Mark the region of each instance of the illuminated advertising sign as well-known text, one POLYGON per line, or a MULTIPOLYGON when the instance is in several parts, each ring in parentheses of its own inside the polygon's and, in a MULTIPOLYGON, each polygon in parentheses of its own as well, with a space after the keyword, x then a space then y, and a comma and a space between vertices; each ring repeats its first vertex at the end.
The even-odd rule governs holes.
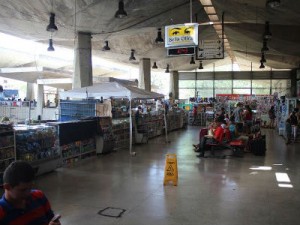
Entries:
POLYGON ((198 44, 198 24, 196 23, 191 23, 189 24, 182 24, 167 26, 165 28, 165 46, 166 48, 178 46, 197 46, 198 44))
POLYGON ((167 50, 168 56, 172 56, 189 55, 194 55, 195 53, 195 48, 194 46, 192 47, 185 47, 169 48, 167 50))

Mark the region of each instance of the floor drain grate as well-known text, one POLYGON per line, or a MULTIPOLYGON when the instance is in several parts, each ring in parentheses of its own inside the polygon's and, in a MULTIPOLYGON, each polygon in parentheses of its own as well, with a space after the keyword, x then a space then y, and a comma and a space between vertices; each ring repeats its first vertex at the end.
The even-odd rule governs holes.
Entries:
POLYGON ((98 214, 104 216, 118 218, 122 216, 122 214, 127 210, 118 208, 110 207, 108 207, 104 209, 99 211, 98 214))

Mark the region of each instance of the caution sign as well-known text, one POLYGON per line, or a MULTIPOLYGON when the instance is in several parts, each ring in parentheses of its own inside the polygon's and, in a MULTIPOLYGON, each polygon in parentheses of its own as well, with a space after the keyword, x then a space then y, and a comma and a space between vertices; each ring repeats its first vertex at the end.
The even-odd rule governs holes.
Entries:
POLYGON ((165 185, 169 182, 173 182, 173 185, 176 186, 177 186, 178 180, 177 160, 177 158, 176 154, 167 154, 166 157, 165 167, 164 176, 164 185, 165 185))

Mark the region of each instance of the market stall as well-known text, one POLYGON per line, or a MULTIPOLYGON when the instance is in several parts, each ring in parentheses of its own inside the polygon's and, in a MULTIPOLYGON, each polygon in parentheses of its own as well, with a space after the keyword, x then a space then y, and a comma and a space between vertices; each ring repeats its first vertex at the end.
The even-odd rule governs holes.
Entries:
MULTIPOLYGON (((131 110, 131 99, 148 99, 161 98, 165 97, 162 94, 151 92, 132 86, 124 84, 121 84, 117 82, 105 82, 103 83, 99 83, 92 86, 74 89, 69 91, 61 92, 59 94, 61 99, 65 99, 69 98, 74 99, 107 99, 111 97, 118 98, 128 98, 129 102, 129 107, 131 110)), ((130 154, 132 154, 132 129, 133 125, 132 120, 132 113, 129 109, 129 120, 130 124, 129 128, 130 132, 130 145, 129 143, 130 154)))

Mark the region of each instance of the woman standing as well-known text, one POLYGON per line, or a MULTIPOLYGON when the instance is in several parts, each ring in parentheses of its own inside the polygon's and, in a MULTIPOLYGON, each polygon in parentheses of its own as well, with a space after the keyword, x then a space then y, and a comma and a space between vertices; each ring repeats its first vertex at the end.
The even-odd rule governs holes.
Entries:
POLYGON ((244 110, 243 116, 245 128, 246 133, 249 134, 251 133, 252 121, 253 117, 252 119, 252 110, 249 105, 246 105, 245 108, 245 112, 244 110))
POLYGON ((289 119, 290 117, 290 123, 292 127, 292 131, 293 141, 295 142, 297 135, 297 129, 298 123, 298 119, 296 114, 298 110, 299 109, 295 108, 292 113, 291 112, 289 119))
POLYGON ((275 118, 276 118, 274 106, 271 106, 271 107, 268 113, 269 115, 270 122, 269 126, 270 128, 274 128, 275 126, 275 118))

